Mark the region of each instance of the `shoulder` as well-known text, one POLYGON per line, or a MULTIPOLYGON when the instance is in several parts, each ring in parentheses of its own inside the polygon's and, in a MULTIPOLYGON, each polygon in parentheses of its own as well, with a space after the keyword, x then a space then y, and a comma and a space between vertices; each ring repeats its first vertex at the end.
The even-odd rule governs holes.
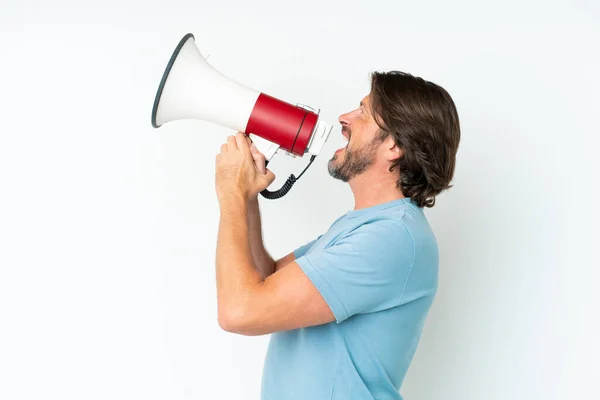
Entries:
POLYGON ((367 235, 383 239, 392 240, 402 237, 409 240, 410 234, 409 230, 406 224, 406 219, 411 217, 406 209, 402 209, 392 213, 385 213, 381 212, 357 219, 353 223, 346 226, 345 232, 340 236, 341 238, 367 235))
POLYGON ((375 216, 357 222, 342 233, 331 244, 331 246, 340 246, 345 247, 348 252, 355 254, 365 252, 376 258, 383 258, 390 257, 395 258, 399 256, 405 257, 410 256, 411 258, 415 250, 415 243, 411 231, 404 222, 404 215, 400 216, 375 216))
POLYGON ((410 252, 437 251, 437 241, 433 231, 422 209, 410 206, 384 210, 355 220, 352 224, 346 225, 336 238, 331 244, 351 242, 360 243, 364 246, 368 246, 375 250, 390 252, 400 252, 404 254, 410 252))

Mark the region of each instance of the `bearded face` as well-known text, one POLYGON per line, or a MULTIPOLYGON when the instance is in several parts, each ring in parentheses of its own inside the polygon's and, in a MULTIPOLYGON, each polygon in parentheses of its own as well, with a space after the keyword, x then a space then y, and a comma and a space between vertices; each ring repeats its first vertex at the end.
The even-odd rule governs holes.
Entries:
POLYGON ((375 162, 378 149, 383 140, 380 129, 373 116, 373 111, 371 107, 371 99, 369 94, 361 100, 358 108, 341 115, 338 119, 342 127, 341 132, 344 138, 347 142, 346 146, 337 150, 329 161, 328 169, 331 176, 342 181, 347 182, 354 177, 366 171, 375 162))
POLYGON ((329 161, 328 166, 329 173, 333 178, 338 179, 344 182, 348 182, 352 178, 362 173, 373 164, 377 149, 381 141, 377 136, 373 138, 363 145, 357 145, 351 146, 350 141, 352 130, 344 125, 342 132, 348 141, 346 146, 337 150, 329 161))

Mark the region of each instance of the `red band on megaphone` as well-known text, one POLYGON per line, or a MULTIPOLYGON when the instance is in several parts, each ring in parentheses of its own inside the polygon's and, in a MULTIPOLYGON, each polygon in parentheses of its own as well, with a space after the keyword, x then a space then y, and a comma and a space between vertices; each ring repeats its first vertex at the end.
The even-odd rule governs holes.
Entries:
POLYGON ((268 95, 261 93, 258 98, 249 118, 246 129, 246 134, 252 133, 279 145, 283 149, 291 153, 302 156, 304 153, 316 124, 318 117, 315 113, 293 105, 268 95))

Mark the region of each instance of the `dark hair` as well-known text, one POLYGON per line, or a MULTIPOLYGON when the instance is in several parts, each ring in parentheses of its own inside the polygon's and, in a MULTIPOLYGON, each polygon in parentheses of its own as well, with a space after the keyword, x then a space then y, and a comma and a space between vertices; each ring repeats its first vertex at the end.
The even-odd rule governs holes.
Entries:
POLYGON ((445 89, 433 83, 400 71, 372 72, 371 77, 371 105, 374 117, 379 126, 382 140, 392 134, 395 144, 403 150, 403 156, 392 163, 390 172, 399 169, 400 175, 397 186, 406 197, 410 197, 420 207, 434 207, 435 197, 444 190, 451 188, 450 183, 454 175, 456 155, 460 139, 460 130, 458 114, 452 98, 445 89))

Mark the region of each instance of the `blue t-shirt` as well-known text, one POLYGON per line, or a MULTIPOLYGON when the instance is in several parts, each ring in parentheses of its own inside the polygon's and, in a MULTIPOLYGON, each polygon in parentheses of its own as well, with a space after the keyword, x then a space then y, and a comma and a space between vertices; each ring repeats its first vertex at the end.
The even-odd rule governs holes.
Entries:
POLYGON ((418 344, 423 326, 437 289, 438 275, 438 248, 436 239, 422 209, 407 197, 367 208, 350 211, 336 220, 324 234, 294 251, 297 263, 323 296, 336 318, 334 322, 310 327, 272 333, 268 347, 262 377, 261 400, 341 400, 402 399, 399 391, 418 344))

